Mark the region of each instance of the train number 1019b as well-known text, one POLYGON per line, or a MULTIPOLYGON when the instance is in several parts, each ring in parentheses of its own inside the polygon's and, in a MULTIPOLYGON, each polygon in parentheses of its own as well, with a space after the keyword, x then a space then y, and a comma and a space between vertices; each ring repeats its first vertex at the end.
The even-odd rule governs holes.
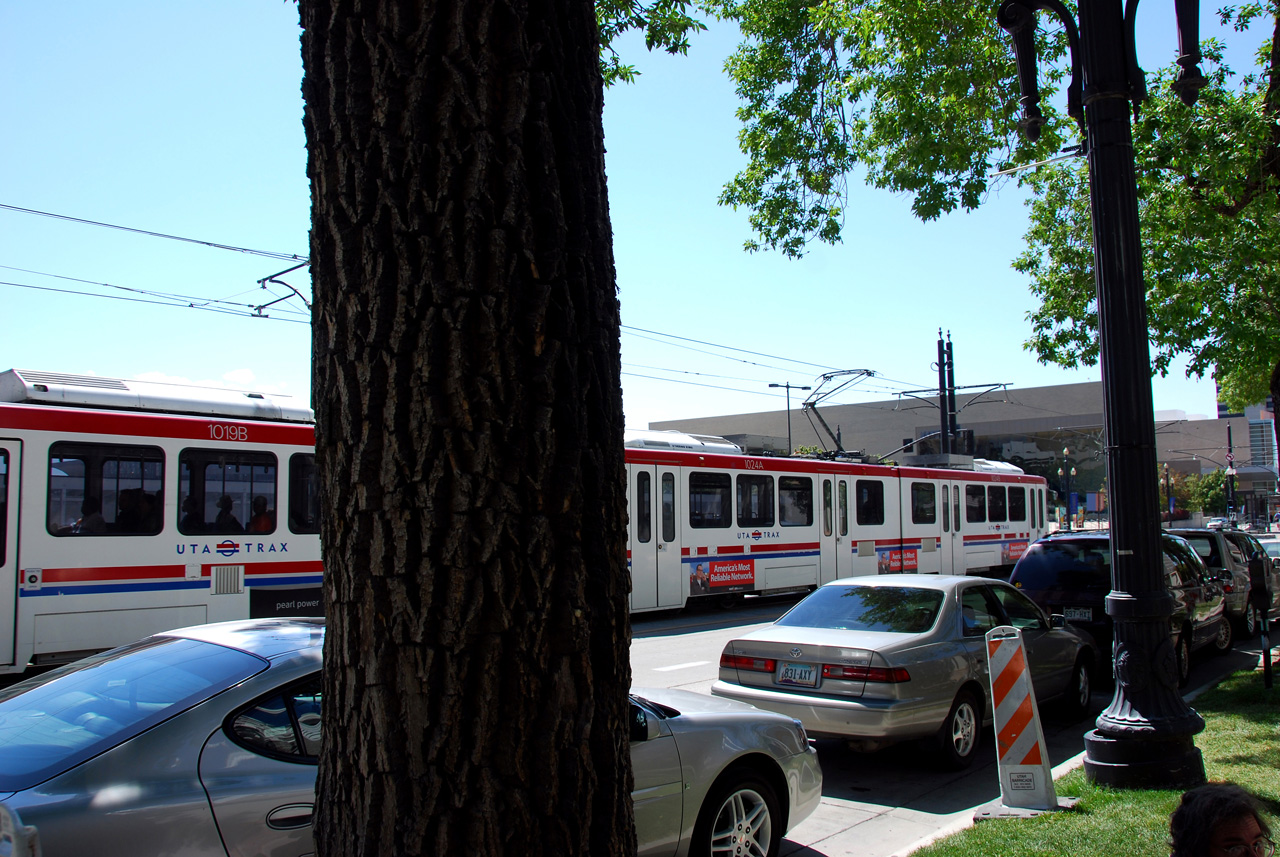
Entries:
POLYGON ((209 425, 210 435, 210 439, 220 441, 239 441, 243 442, 248 440, 248 427, 241 425, 213 423, 209 425))

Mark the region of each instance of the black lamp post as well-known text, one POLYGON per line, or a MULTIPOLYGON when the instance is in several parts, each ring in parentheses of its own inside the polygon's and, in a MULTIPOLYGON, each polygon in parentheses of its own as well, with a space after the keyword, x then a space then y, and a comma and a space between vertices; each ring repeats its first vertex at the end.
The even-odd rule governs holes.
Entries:
POLYGON ((792 389, 807 391, 813 389, 809 386, 792 386, 788 382, 783 384, 773 383, 768 384, 770 388, 785 388, 787 404, 786 408, 787 416, 788 442, 788 457, 792 454, 793 449, 792 440, 790 412, 790 401, 789 394, 792 389))
POLYGON ((1063 489, 1066 511, 1066 530, 1072 530, 1073 514, 1071 488, 1072 479, 1077 475, 1076 467, 1070 465, 1068 457, 1070 453, 1069 448, 1063 447, 1064 465, 1057 470, 1063 489))
MULTIPOLYGON (((1158 485, 1150 479, 1156 460, 1150 360, 1129 104, 1145 98, 1145 83, 1135 55, 1134 22, 1139 0, 1079 0, 1079 28, 1062 0, 1003 0, 998 13, 999 24, 1012 36, 1022 93, 1022 128, 1034 140, 1045 121, 1039 107, 1035 47, 1036 11, 1052 11, 1065 26, 1072 54, 1072 78, 1068 91, 1068 113, 1082 125, 1089 170, 1104 405, 1113 589, 1105 602, 1114 627, 1113 653, 1116 679, 1114 699, 1086 737, 1085 771, 1090 780, 1113 787, 1182 788, 1205 781, 1203 760, 1192 739, 1205 726, 1202 718, 1186 705, 1178 690, 1175 651, 1168 632, 1173 603, 1163 581, 1158 485)), ((1205 81, 1198 67, 1198 0, 1175 0, 1182 69, 1174 86, 1188 106, 1205 81)))

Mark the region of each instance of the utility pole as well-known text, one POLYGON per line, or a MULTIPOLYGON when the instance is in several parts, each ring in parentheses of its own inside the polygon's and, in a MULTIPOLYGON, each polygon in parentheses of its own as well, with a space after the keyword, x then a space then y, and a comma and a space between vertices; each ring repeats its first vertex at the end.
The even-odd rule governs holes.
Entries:
POLYGON ((948 398, 948 391, 947 352, 940 327, 938 334, 937 349, 938 357, 937 361, 939 390, 939 413, 940 419, 939 450, 942 455, 948 455, 951 451, 951 416, 946 405, 948 398))

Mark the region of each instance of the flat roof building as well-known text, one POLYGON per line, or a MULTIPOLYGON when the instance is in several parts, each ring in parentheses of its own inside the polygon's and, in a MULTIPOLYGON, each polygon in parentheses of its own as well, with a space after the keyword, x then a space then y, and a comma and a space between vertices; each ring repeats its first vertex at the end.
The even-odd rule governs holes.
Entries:
MULTIPOLYGON (((956 393, 957 420, 965 447, 955 450, 981 458, 1008 462, 1046 478, 1065 506, 1067 494, 1077 494, 1081 508, 1100 513, 1105 509, 1106 481, 1102 383, 1086 383, 1026 388, 993 388, 981 393, 956 393)), ((939 451, 935 445, 941 422, 937 395, 852 404, 823 404, 818 406, 818 419, 804 408, 704 417, 650 423, 649 428, 725 437, 752 454, 786 455, 789 430, 794 446, 835 450, 836 442, 821 425, 824 421, 843 449, 860 451, 871 459, 901 460, 904 454, 939 451)), ((1237 416, 1218 418, 1188 416, 1181 411, 1155 413, 1157 462, 1183 474, 1201 474, 1235 465, 1237 489, 1236 509, 1242 519, 1269 518, 1277 507, 1277 467, 1274 413, 1264 406, 1256 406, 1237 416)))

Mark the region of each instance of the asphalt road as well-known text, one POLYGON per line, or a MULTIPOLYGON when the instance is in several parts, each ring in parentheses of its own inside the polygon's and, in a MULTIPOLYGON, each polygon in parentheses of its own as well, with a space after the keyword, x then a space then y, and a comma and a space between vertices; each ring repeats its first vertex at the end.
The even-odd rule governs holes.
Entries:
MULTIPOLYGON (((970 825, 976 809, 1000 800, 994 739, 989 728, 984 734, 979 761, 962 773, 941 771, 927 750, 915 744, 898 745, 870 754, 854 753, 841 741, 827 740, 817 742, 824 775, 824 797, 818 810, 788 834, 781 854, 803 857, 887 857, 907 854, 937 837, 970 825)), ((772 621, 797 599, 750 599, 737 609, 712 609, 633 617, 632 668, 634 686, 671 687, 706 693, 717 676, 719 655, 725 643, 735 636, 772 621)), ((1083 736, 1112 698, 1110 689, 1094 694, 1091 716, 1073 724, 1049 711, 1042 712, 1042 726, 1056 774, 1076 764, 1083 749, 1083 736)), ((1206 650, 1195 654, 1188 696, 1235 670, 1256 666, 1260 654, 1259 639, 1242 642, 1229 657, 1212 657, 1206 650)))

